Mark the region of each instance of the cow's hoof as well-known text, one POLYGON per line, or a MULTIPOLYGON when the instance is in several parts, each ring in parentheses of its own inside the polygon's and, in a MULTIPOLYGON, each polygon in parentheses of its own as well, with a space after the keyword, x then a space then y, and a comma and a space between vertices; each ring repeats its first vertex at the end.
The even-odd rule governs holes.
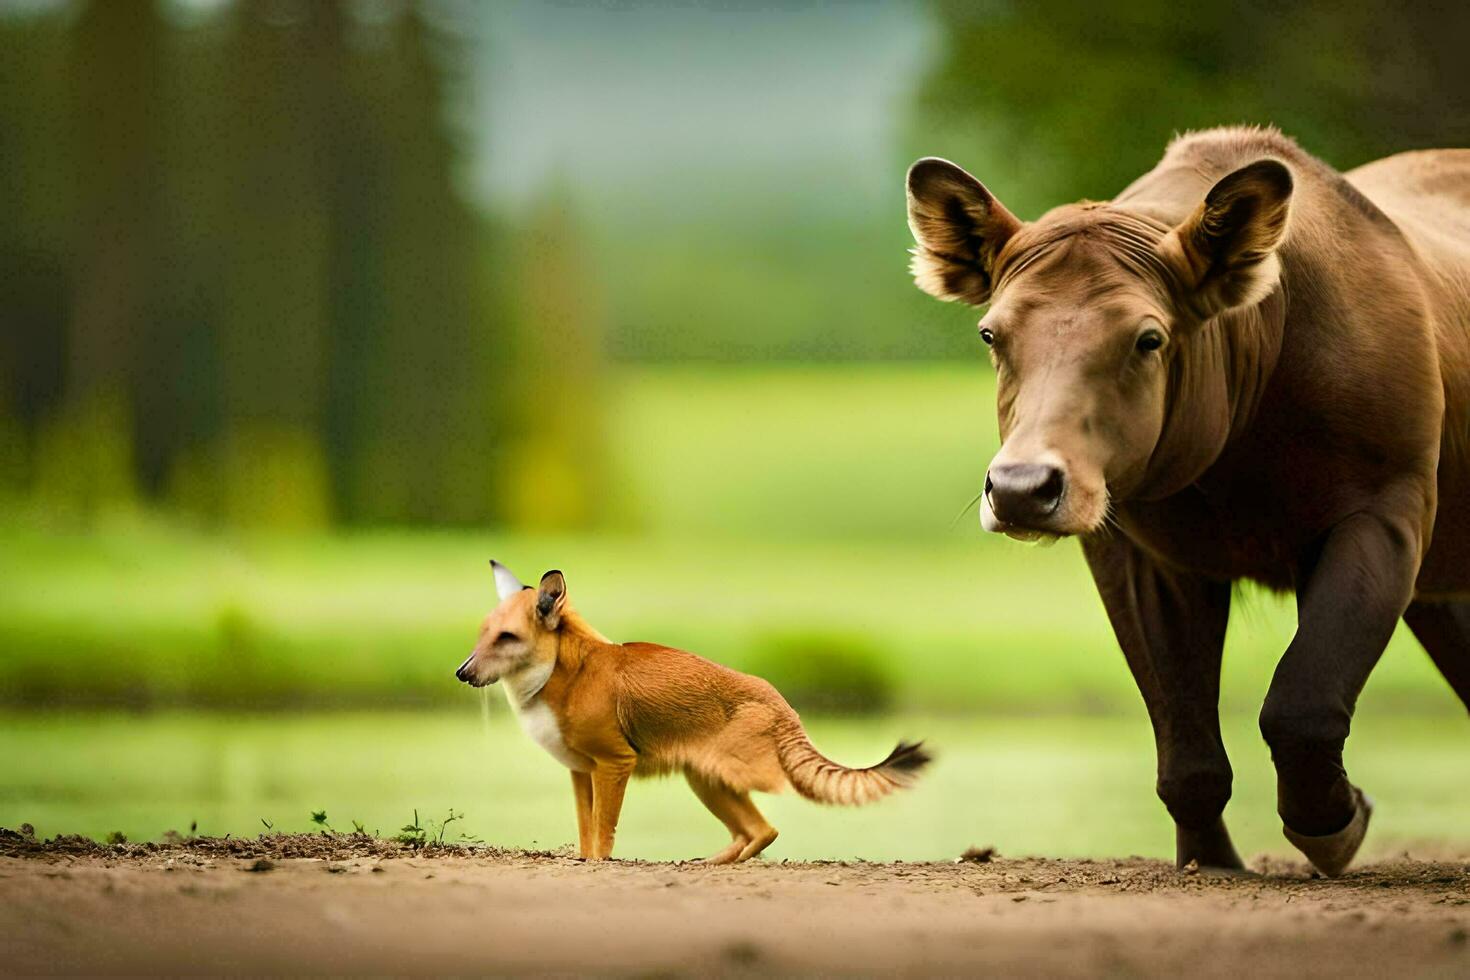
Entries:
POLYGON ((1340 876, 1352 862, 1365 836, 1374 806, 1370 798, 1354 786, 1353 790, 1357 806, 1353 817, 1344 828, 1332 834, 1316 836, 1301 835, 1283 824, 1283 832, 1288 841, 1307 857, 1314 867, 1325 876, 1333 878, 1340 876))
POLYGON ((1244 865, 1234 847, 1222 818, 1217 818, 1214 823, 1202 828, 1191 828, 1176 824, 1176 866, 1182 870, 1192 861, 1201 869, 1214 869, 1227 871, 1244 870, 1244 865))
POLYGON ((1205 878, 1228 879, 1248 879, 1263 877, 1260 873, 1247 868, 1241 867, 1200 866, 1198 872, 1199 876, 1205 878))

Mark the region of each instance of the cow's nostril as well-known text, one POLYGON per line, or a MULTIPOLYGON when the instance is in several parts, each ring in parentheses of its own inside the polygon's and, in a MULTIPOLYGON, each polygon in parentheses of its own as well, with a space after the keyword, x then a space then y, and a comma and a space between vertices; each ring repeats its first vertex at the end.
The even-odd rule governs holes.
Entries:
POLYGON ((1064 487, 1064 476, 1059 467, 1048 467, 1049 471, 1045 479, 1035 490, 1034 495, 1039 501, 1046 504, 1053 510, 1060 501, 1064 487))
POLYGON ((1065 474, 1061 468, 1052 465, 1051 464, 1006 464, 992 468, 987 477, 987 489, 996 518, 1009 524, 1028 526, 1043 523, 1058 507, 1065 490, 1065 474))

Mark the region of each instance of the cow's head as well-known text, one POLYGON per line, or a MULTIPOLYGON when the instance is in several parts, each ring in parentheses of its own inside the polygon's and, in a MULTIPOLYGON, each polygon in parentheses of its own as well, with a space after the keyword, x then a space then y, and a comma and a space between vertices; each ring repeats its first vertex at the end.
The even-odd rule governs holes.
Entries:
POLYGON ((918 287, 941 299, 990 306, 978 327, 997 371, 999 427, 1002 445, 987 474, 981 517, 984 528, 1023 538, 1090 533, 1105 523, 1111 500, 1125 499, 1144 482, 1170 410, 1170 367, 1202 325, 1225 310, 1257 303, 1274 290, 1280 270, 1276 254, 1287 225, 1293 180, 1285 164, 1261 159, 1218 180, 1186 220, 1174 227, 1116 205, 1087 203, 1059 207, 1031 224, 1020 222, 971 175, 948 161, 930 158, 915 163, 908 173, 908 220, 917 242, 911 267, 918 287))

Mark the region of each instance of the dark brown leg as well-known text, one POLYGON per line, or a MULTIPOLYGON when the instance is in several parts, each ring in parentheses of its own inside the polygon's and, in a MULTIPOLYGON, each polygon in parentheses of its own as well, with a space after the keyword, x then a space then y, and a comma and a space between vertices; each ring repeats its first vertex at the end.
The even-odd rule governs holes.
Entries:
POLYGON ((1181 867, 1193 860, 1202 866, 1243 869, 1221 815, 1231 795, 1233 775, 1219 730, 1218 705, 1221 656, 1230 607, 1230 585, 1160 568, 1118 532, 1085 538, 1082 547, 1117 637, 1145 703, 1155 734, 1158 765, 1157 791, 1176 824, 1176 861, 1181 867))
POLYGON ((1366 824, 1365 806, 1345 773, 1342 752, 1358 696, 1409 602, 1418 566, 1418 533, 1401 523, 1363 512, 1332 529, 1314 560, 1303 568, 1298 589, 1299 629, 1277 667, 1259 720, 1278 772, 1278 810, 1287 829, 1300 837, 1322 838, 1350 831, 1358 840, 1339 848, 1326 863, 1298 842, 1323 872, 1336 875, 1346 865, 1362 836, 1358 823, 1366 824))
POLYGON ((1404 620, 1461 701, 1470 709, 1470 600, 1443 602, 1416 601, 1410 604, 1404 615, 1404 620))

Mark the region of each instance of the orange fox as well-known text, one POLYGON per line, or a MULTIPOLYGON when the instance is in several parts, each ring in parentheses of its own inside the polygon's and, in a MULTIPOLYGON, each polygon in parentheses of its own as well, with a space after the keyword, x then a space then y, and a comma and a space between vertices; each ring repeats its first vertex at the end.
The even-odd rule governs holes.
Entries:
POLYGON ((563 573, 549 570, 536 589, 522 585, 507 567, 491 561, 500 602, 484 620, 474 650, 455 673, 457 678, 479 688, 503 679, 509 703, 527 734, 570 770, 576 804, 580 855, 593 860, 609 858, 629 777, 682 772, 699 800, 729 829, 732 843, 706 860, 721 864, 746 860, 762 852, 778 835, 753 804, 750 791, 776 792, 790 786, 806 798, 823 803, 860 805, 910 785, 930 758, 920 744, 900 743, 881 764, 853 770, 823 757, 811 743, 795 711, 769 683, 680 650, 647 643, 614 644, 594 629, 570 607, 563 573))

